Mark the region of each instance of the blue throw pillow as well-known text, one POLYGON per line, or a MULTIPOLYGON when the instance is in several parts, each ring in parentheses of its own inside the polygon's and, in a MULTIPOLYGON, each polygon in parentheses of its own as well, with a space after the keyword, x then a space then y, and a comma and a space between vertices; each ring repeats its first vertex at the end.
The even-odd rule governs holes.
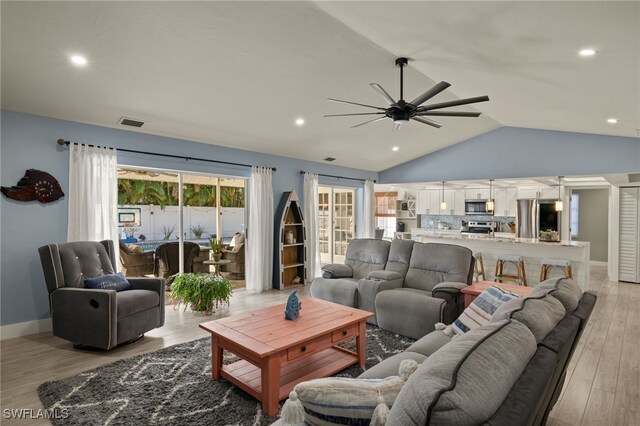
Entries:
POLYGON ((117 292, 130 289, 131 285, 126 279, 123 274, 124 273, 118 272, 120 273, 99 276, 94 278, 86 279, 84 281, 85 288, 96 289, 114 290, 117 292))

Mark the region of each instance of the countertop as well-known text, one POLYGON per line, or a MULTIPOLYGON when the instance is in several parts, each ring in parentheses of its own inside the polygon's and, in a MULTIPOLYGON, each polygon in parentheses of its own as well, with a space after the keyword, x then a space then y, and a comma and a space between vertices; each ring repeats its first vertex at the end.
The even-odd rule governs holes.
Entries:
POLYGON ((496 233, 495 236, 485 235, 472 235, 462 234, 458 231, 445 230, 445 231, 426 231, 413 234, 417 238, 423 237, 428 238, 433 238, 459 240, 478 240, 495 242, 500 243, 531 244, 529 245, 544 245, 568 247, 585 247, 591 244, 590 242, 580 241, 569 241, 551 242, 541 241, 537 239, 521 238, 516 238, 515 234, 503 233, 496 233))

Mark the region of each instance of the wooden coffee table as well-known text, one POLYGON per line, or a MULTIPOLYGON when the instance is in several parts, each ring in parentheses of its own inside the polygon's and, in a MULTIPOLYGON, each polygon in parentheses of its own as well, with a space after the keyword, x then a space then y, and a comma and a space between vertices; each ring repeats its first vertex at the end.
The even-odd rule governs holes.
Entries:
POLYGON ((277 416, 279 400, 286 399, 297 383, 316 378, 327 377, 355 363, 365 366, 366 356, 366 321, 373 313, 344 306, 318 299, 302 299, 302 309, 298 318, 293 321, 284 319, 285 304, 269 307, 246 314, 229 317, 200 324, 201 328, 211 333, 212 378, 217 380, 223 377, 262 402, 262 411, 271 416, 277 416), (356 353, 334 345, 356 336, 356 353), (224 349, 243 359, 227 366, 222 363, 224 349))
POLYGON ((465 308, 469 306, 472 301, 481 293, 488 288, 495 285, 509 292, 522 296, 527 296, 533 291, 534 287, 530 287, 518 285, 501 283, 492 281, 479 281, 481 282, 476 282, 471 285, 464 288, 460 291, 464 294, 464 304, 465 308))

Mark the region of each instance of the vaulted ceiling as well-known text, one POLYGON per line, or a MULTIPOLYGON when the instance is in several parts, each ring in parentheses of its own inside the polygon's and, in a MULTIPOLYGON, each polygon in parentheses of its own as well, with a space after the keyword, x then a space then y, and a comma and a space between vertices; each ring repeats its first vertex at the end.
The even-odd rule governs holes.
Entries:
POLYGON ((140 131, 313 161, 335 156, 335 164, 379 171, 440 149, 503 125, 635 137, 640 126, 640 2, 385 2, 371 1, 309 2, 50 2, 2 2, 2 108, 121 129, 120 116, 145 121, 140 131), (483 111, 481 118, 437 118, 445 125, 440 130, 414 122, 393 133, 390 119, 354 129, 349 127, 366 120, 358 117, 323 118, 324 114, 362 112, 362 108, 326 102, 327 97, 383 106, 385 102, 368 84, 378 82, 396 98, 400 82, 393 60, 402 55, 411 59, 405 73, 405 98, 409 101, 443 79, 453 86, 434 98, 434 102, 488 94, 492 101, 452 110, 483 111), (68 62, 71 54, 86 55, 88 66, 79 69, 68 62), (599 51, 594 57, 582 58, 577 52, 587 46, 599 51), (302 127, 293 124, 301 116, 307 122, 302 127), (620 120, 615 126, 606 122, 611 116, 620 120))

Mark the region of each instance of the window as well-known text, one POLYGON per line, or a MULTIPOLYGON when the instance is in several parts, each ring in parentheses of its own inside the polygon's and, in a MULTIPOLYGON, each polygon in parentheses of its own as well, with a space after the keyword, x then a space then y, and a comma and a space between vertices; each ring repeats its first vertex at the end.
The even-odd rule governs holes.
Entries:
POLYGON ((375 192, 375 217, 396 217, 396 208, 397 192, 375 192))

